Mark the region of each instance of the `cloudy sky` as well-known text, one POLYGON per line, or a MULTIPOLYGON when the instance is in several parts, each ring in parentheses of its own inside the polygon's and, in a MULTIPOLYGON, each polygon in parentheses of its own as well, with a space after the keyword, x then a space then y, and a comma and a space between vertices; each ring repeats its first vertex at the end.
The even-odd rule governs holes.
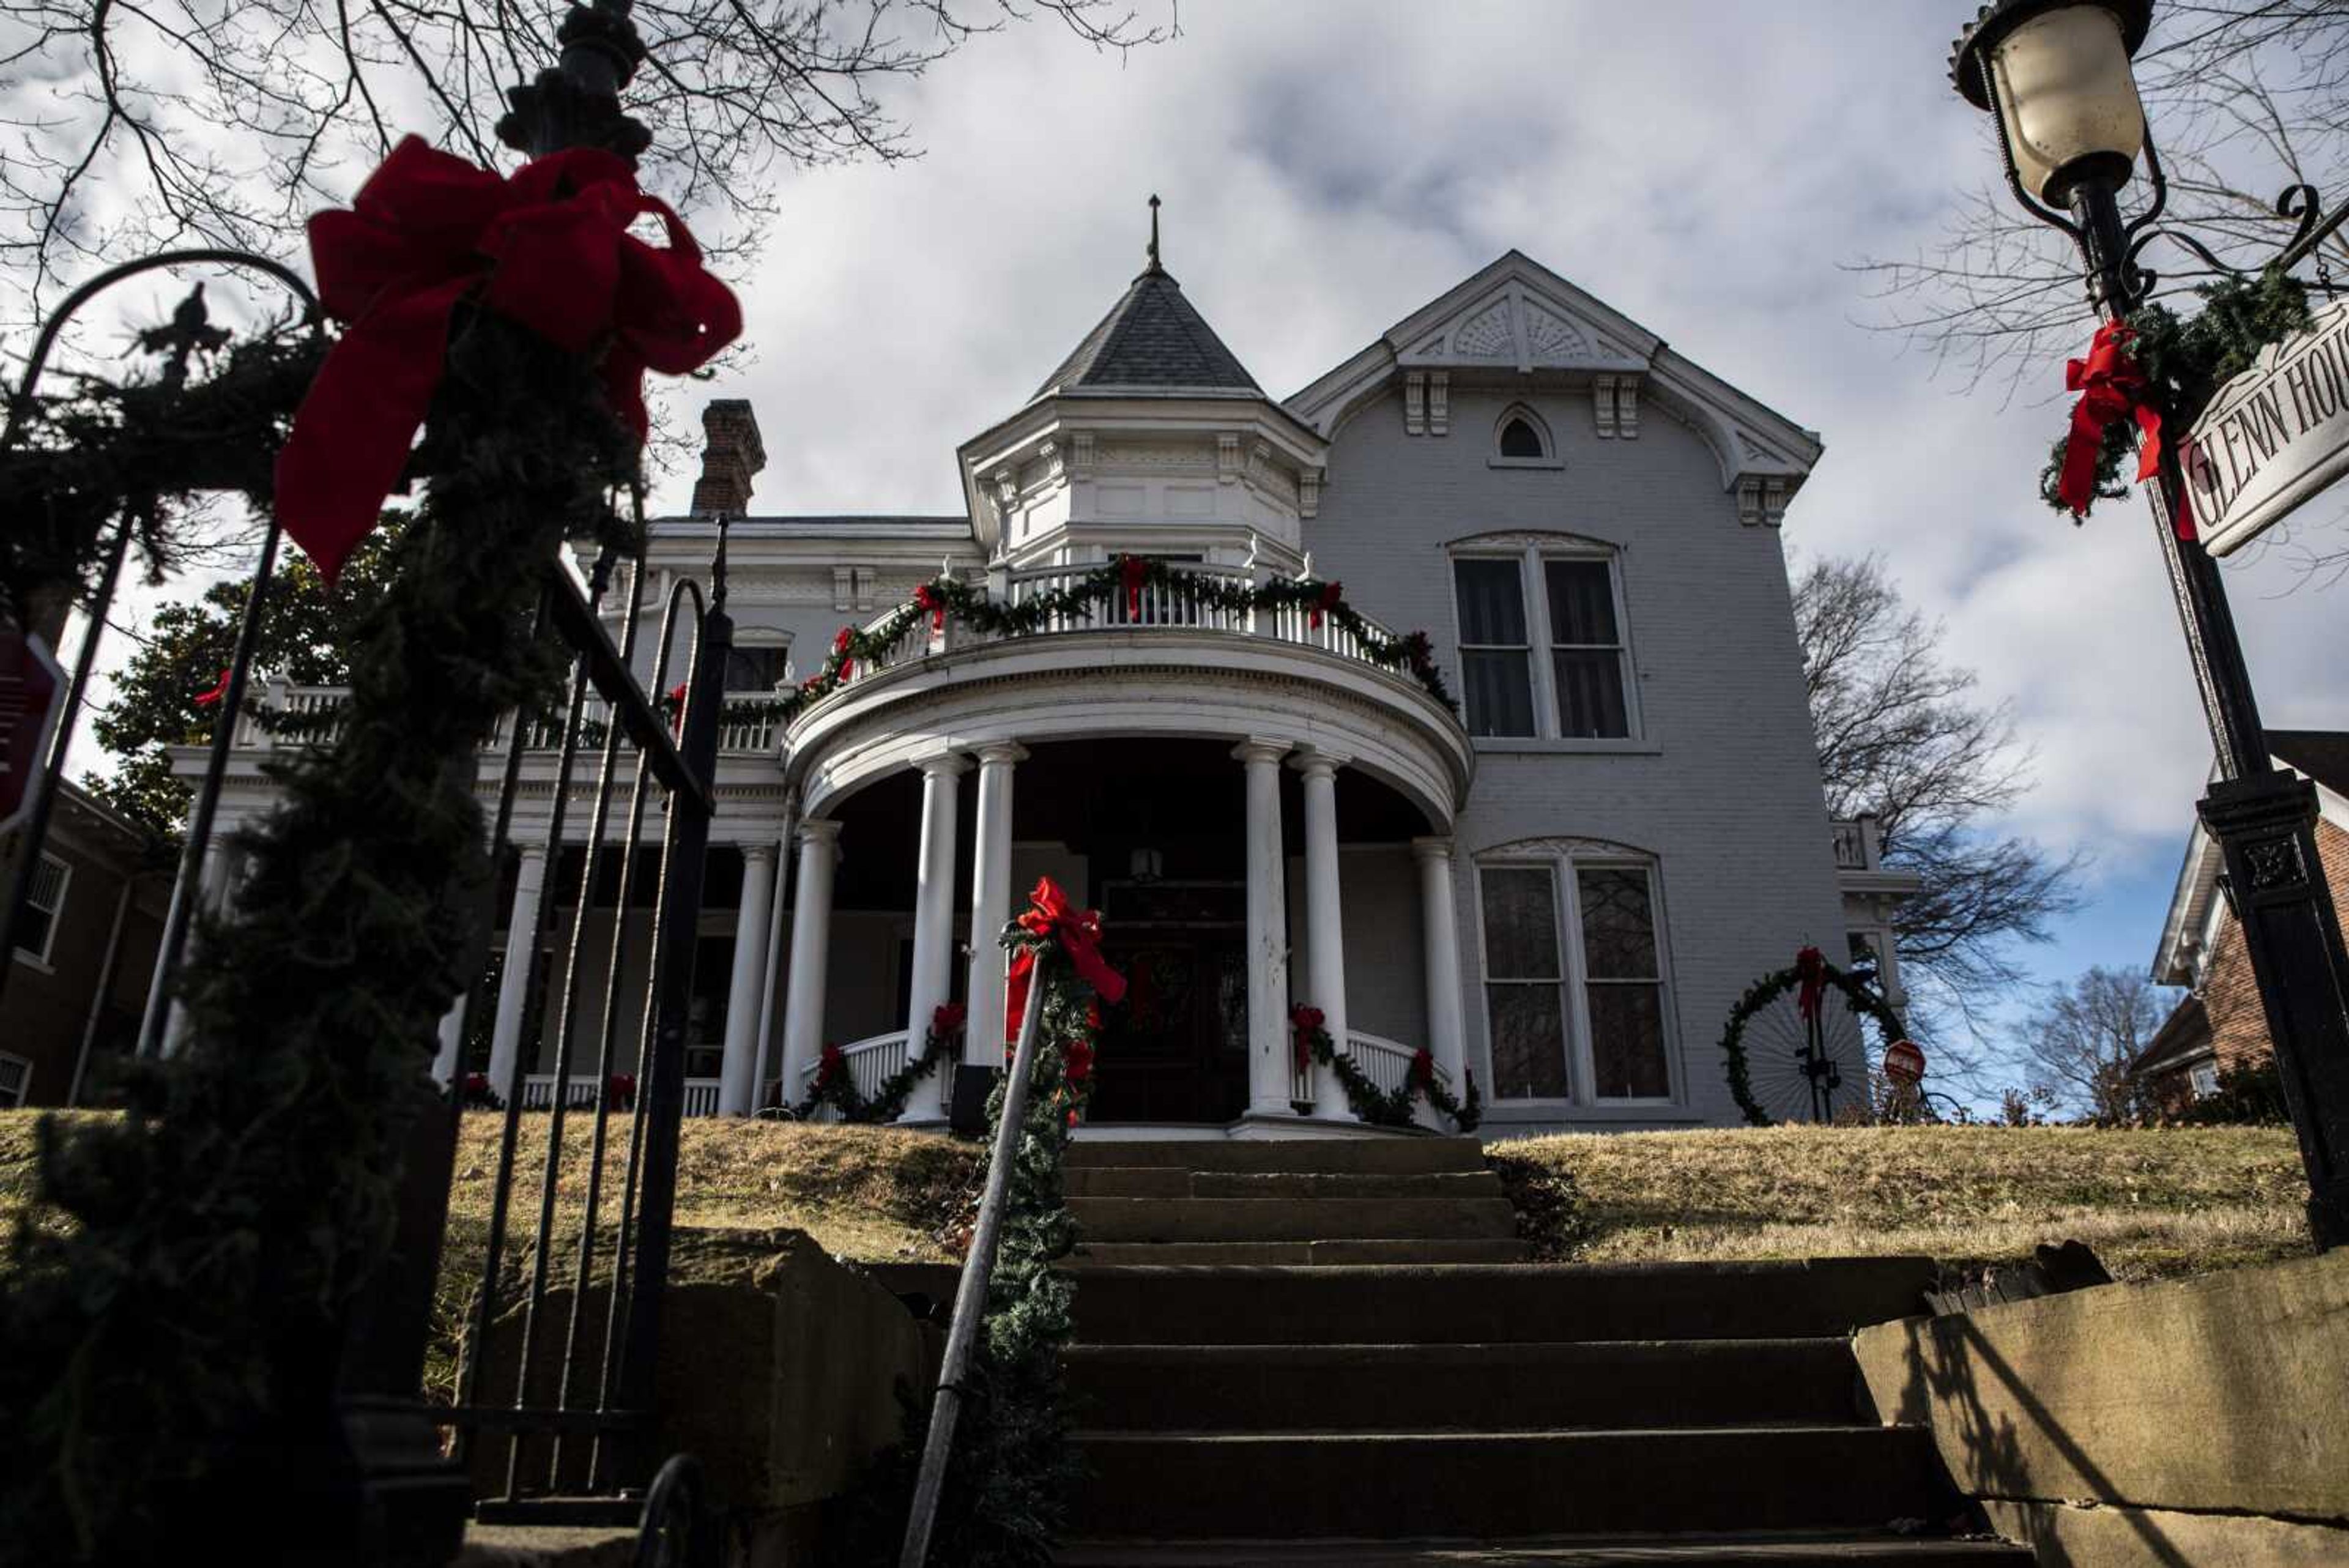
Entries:
MULTIPOLYGON (((2034 478, 2065 413, 2058 369, 2014 398, 1973 389, 1868 324, 1883 312, 1847 265, 1865 254, 1904 255, 1933 242, 1962 187, 1992 168, 1984 121, 1949 89, 1943 61, 1964 0, 1754 5, 1700 0, 1598 3, 1182 0, 1180 39, 1119 60, 1042 22, 983 38, 887 99, 926 155, 899 166, 851 165, 784 176, 779 225, 743 288, 751 352, 706 394, 754 400, 771 457, 756 498, 766 512, 952 512, 958 504, 952 448, 1014 407, 1116 297, 1141 262, 1149 194, 1164 197, 1167 265, 1262 383, 1286 396, 1513 245, 1640 321, 1698 362, 1826 436, 1827 454, 1787 518, 1786 541, 1800 553, 1882 553, 1910 599, 1947 622, 1949 653, 1980 671, 1985 695, 2013 702, 2040 782, 2013 827, 2095 857, 2088 906, 2033 962, 2042 977, 2147 961, 2210 751, 2146 514, 2108 503, 2077 530, 2038 504, 2034 478)), ((2337 675, 2349 651, 2349 586, 2326 590, 2274 551, 2228 574, 2271 727, 2349 727, 2337 675)), ((661 498, 681 505, 687 482, 673 475, 661 498)))
MULTIPOLYGON (((1943 60, 1965 5, 1486 4, 1335 5, 1185 0, 1180 40, 1117 62, 1036 26, 978 42, 896 100, 926 156, 913 164, 810 171, 785 186, 782 223, 745 292, 757 360, 717 392, 755 400, 770 455, 757 504, 776 512, 956 510, 955 443, 1014 407, 1113 300, 1140 263, 1148 194, 1164 197, 1166 265, 1262 383, 1284 397, 1512 245, 1665 336, 1679 350, 1826 436, 1827 454, 1787 518, 1786 540, 1797 552, 1882 553, 1910 598, 1947 621, 1949 651, 2015 710, 2040 780, 2015 826, 2095 857, 2089 907, 2033 963, 2044 977, 2149 959, 2210 751, 2146 512, 2107 503, 2077 530, 2037 502, 2034 479, 2066 412, 2059 375, 2011 400, 1970 388, 1866 324, 1882 314, 1845 265, 1863 254, 1907 254, 1937 235, 1958 188, 1991 166, 1983 121, 1949 89, 1943 60)), ((2324 590, 2272 551, 2228 576, 2271 727, 2349 727, 2339 672, 2349 660, 2349 586, 2324 590)))

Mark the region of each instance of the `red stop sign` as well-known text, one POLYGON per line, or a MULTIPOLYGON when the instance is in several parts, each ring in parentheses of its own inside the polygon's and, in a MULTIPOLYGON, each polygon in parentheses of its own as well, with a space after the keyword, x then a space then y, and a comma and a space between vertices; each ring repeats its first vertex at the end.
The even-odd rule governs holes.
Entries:
POLYGON ((44 765, 61 708, 62 673, 39 639, 13 626, 0 627, 0 835, 14 830, 25 815, 44 765))

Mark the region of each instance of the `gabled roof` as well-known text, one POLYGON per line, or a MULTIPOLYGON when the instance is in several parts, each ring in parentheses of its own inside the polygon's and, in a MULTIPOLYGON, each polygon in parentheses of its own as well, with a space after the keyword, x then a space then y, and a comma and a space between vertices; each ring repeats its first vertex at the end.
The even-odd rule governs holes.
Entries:
POLYGON ((2265 732, 2271 754, 2325 788, 2349 797, 2349 732, 2269 730, 2265 732))
POLYGON ((1400 377, 1419 369, 1505 380, 1513 375, 1636 376, 1657 407, 1689 426, 1715 452, 1725 490, 1745 477, 1775 480, 1791 494, 1823 453, 1820 437, 1679 355, 1654 333, 1514 248, 1471 276, 1396 323, 1376 341, 1286 400, 1288 409, 1327 436, 1400 377))
POLYGON ((1151 389, 1188 392, 1224 391, 1262 397, 1261 388, 1183 294, 1175 279, 1154 262, 1133 281, 1125 294, 1030 400, 1074 391, 1131 392, 1151 389))

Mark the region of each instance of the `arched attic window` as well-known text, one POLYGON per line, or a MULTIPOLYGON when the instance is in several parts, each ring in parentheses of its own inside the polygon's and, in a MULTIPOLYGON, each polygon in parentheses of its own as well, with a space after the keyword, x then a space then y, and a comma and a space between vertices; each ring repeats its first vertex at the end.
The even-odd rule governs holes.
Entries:
POLYGON ((1547 426, 1537 414, 1522 405, 1515 405, 1504 412, 1496 425, 1496 443, 1495 463, 1555 466, 1552 442, 1547 426))

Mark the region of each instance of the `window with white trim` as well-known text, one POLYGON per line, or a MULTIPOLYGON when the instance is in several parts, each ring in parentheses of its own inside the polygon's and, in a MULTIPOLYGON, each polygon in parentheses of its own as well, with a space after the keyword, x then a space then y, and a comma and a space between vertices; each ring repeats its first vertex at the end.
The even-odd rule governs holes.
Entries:
POLYGON ((1668 1014, 1653 867, 1644 860, 1611 854, 1553 851, 1478 865, 1484 971, 1493 1098, 1596 1104, 1668 1102, 1672 1097, 1668 1014))
POLYGON ((1463 551, 1453 559, 1467 728, 1473 736, 1593 740, 1628 739, 1636 732, 1629 655, 1613 556, 1603 551, 1559 545, 1506 552, 1463 551), (1528 594, 1527 584, 1538 583, 1541 592, 1528 594))
POLYGON ((63 911, 72 869, 65 860, 44 852, 34 872, 23 917, 14 937, 16 951, 45 965, 49 958, 57 928, 63 911))
POLYGON ((20 1107, 26 1104, 32 1064, 28 1060, 0 1052, 0 1106, 20 1107))
POLYGON ((726 692, 771 692, 791 677, 790 653, 787 644, 738 644, 729 649, 724 685, 726 692))
POLYGON ((2218 1069, 2214 1062, 2197 1063, 2189 1071, 2189 1076, 2192 1094, 2199 1098, 2215 1096, 2220 1090, 2220 1077, 2218 1069))

